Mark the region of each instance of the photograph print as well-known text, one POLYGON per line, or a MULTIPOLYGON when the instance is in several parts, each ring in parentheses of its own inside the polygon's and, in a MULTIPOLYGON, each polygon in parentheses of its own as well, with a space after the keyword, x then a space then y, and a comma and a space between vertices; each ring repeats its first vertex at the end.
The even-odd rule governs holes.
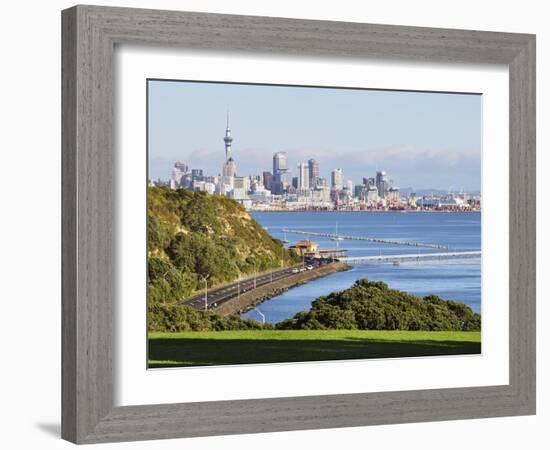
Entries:
POLYGON ((439 356, 481 354, 481 151, 482 95, 473 94, 148 79, 147 84, 147 298, 148 369, 158 368, 439 356))

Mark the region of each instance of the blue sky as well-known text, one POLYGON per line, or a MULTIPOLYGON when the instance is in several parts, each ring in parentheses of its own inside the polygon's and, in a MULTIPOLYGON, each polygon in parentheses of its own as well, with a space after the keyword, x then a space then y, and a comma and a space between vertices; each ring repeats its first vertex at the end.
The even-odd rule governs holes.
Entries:
POLYGON ((418 189, 447 189, 476 191, 480 189, 481 149, 481 95, 386 91, 228 84, 170 81, 149 81, 149 178, 169 179, 174 161, 184 159, 193 168, 203 168, 207 174, 218 175, 224 161, 224 142, 226 113, 229 109, 233 141, 233 153, 239 175, 259 174, 263 171, 271 171, 273 152, 286 150, 291 170, 296 174, 298 163, 314 158, 320 163, 321 175, 330 179, 330 171, 337 167, 343 168, 344 179, 359 184, 364 176, 374 176, 376 170, 385 170, 397 186, 418 189))

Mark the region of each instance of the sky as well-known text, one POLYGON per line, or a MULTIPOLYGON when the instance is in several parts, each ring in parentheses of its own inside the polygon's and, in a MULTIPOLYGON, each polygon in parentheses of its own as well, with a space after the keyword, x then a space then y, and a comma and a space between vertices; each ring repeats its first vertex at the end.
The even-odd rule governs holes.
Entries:
POLYGON ((330 181, 330 172, 335 168, 342 168, 345 179, 359 185, 364 177, 374 177, 377 170, 386 170, 394 185, 403 188, 479 191, 481 171, 481 95, 306 87, 149 80, 148 85, 148 124, 149 178, 168 180, 175 161, 185 160, 191 168, 203 168, 206 175, 219 175, 225 158, 224 138, 228 111, 233 140, 232 155, 236 162, 238 175, 253 175, 272 170, 272 155, 278 151, 287 152, 289 167, 296 177, 298 164, 312 158, 319 162, 321 175, 330 181))

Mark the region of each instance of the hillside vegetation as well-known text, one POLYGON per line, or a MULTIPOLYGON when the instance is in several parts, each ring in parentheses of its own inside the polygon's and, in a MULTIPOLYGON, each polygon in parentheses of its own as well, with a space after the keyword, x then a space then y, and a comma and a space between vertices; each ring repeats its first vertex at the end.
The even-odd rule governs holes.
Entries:
POLYGON ((309 311, 296 314, 293 318, 280 322, 275 326, 279 329, 348 329, 373 330, 475 331, 481 330, 481 316, 463 303, 454 301, 446 301, 435 295, 427 296, 423 298, 390 288, 384 282, 359 279, 351 288, 315 299, 309 311))
POLYGON ((173 303, 190 295, 205 285, 201 277, 208 277, 208 286, 213 286, 234 280, 240 275, 252 273, 255 268, 258 272, 270 269, 271 265, 276 266, 293 264, 295 256, 284 249, 282 242, 271 237, 246 211, 240 204, 226 197, 181 189, 175 191, 165 187, 148 187, 148 297, 149 305, 173 303))
POLYGON ((169 303, 167 304, 158 303, 149 305, 148 312, 148 332, 168 332, 172 333, 185 332, 215 332, 232 330, 267 329, 273 329, 273 325, 269 323, 263 324, 259 321, 241 318, 237 315, 223 317, 211 311, 199 310, 185 304, 169 303))

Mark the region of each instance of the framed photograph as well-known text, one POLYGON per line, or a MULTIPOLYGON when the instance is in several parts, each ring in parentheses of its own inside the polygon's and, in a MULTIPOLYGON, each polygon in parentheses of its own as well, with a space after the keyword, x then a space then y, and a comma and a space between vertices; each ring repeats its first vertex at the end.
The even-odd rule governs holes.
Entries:
POLYGON ((62 436, 76 444, 535 414, 535 39, 533 35, 86 6, 63 10, 63 343, 62 436))

